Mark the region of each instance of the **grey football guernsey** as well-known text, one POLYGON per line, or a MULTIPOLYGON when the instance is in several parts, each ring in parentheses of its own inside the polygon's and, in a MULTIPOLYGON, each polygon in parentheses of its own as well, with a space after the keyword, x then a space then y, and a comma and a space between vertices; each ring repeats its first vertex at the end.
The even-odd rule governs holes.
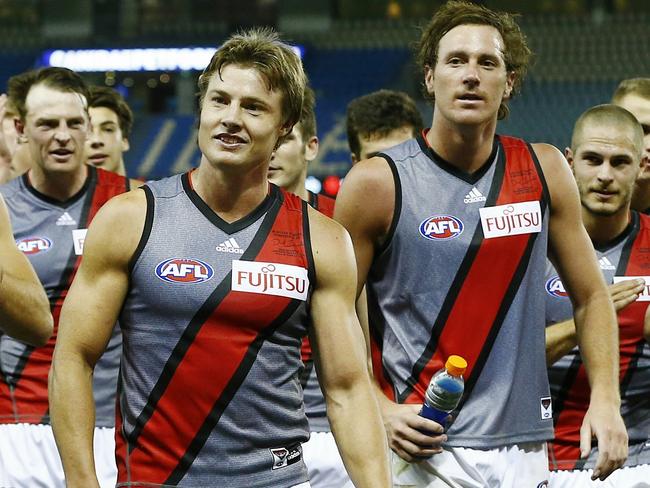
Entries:
MULTIPOLYGON (((639 299, 618 312, 620 349, 621 413, 628 431, 629 443, 629 454, 624 466, 632 466, 650 463, 650 346, 643 335, 645 315, 650 298, 646 290, 639 299)), ((594 467, 598 456, 598 449, 595 441, 588 459, 580 459, 580 428, 590 400, 590 388, 580 354, 577 347, 549 367, 549 378, 554 407, 555 438, 549 446, 550 469, 588 469, 594 467)), ((623 233, 610 242, 595 248, 601 270, 608 284, 614 283, 615 277, 629 276, 650 277, 650 217, 633 212, 630 224, 623 233)), ((546 295, 546 316, 547 326, 574 318, 570 299, 554 267, 548 263, 545 281, 546 295)))
POLYGON ((147 210, 144 233, 131 265, 131 282, 120 319, 124 340, 121 376, 117 445, 118 486, 247 487, 287 487, 307 481, 307 471, 302 460, 301 443, 308 439, 308 424, 304 413, 299 374, 302 367, 300 348, 306 329, 304 319, 314 277, 306 203, 272 185, 268 198, 248 216, 227 224, 204 203, 192 187, 190 173, 147 184, 147 210))
POLYGON ((441 159, 420 136, 386 151, 384 155, 393 173, 396 191, 395 212, 388 238, 371 265, 367 281, 369 313, 374 370, 385 393, 400 403, 421 403, 431 376, 441 368, 449 355, 456 354, 466 358, 465 393, 448 431, 447 445, 455 447, 492 448, 515 443, 546 440, 552 437, 552 422, 546 407, 549 397, 544 348, 544 293, 542 284, 545 268, 549 207, 548 191, 540 166, 530 145, 512 137, 496 136, 489 160, 474 174, 468 175, 441 159))
MULTIPOLYGON (((80 261, 86 229, 99 208, 112 197, 129 190, 129 180, 122 176, 89 166, 87 181, 78 193, 64 202, 54 200, 40 193, 30 185, 28 173, 0 187, 9 211, 15 239, 19 248, 29 259, 46 291, 54 319, 54 333, 45 346, 33 348, 4 334, 0 339, 0 365, 2 372, 0 383, 0 423, 49 423, 47 387, 49 371, 56 338, 61 307, 80 261)), ((115 327, 106 351, 96 365, 93 381, 93 391, 96 407, 96 427, 113 427, 115 420, 116 389, 121 345, 121 336, 119 328, 115 327)))

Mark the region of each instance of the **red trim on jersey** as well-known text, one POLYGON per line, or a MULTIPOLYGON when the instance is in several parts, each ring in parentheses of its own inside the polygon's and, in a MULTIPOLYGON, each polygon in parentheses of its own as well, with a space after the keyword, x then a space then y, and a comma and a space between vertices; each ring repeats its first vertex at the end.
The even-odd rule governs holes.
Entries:
MULTIPOLYGON (((477 253, 452 306, 439 338, 436 351, 420 373, 413 390, 405 399, 405 403, 421 403, 424 398, 424 393, 433 374, 444 366, 447 357, 453 354, 460 354, 469 362, 465 377, 468 382, 473 379, 472 374, 481 354, 492 345, 488 339, 512 281, 531 239, 535 238, 535 234, 523 234, 511 236, 483 239, 477 253)), ((543 197, 543 185, 532 157, 525 142, 514 138, 500 136, 500 140, 505 153, 505 170, 500 191, 494 206, 530 201, 541 201, 543 197)))
MULTIPOLYGON (((58 295, 51 304, 51 309, 54 325, 53 334, 45 345, 28 351, 29 356, 21 372, 13 393, 13 399, 18 417, 18 421, 26 423, 41 423, 48 412, 48 376, 57 335, 61 308, 74 278, 82 257, 77 255, 73 262, 72 271, 68 271, 58 295)), ((128 187, 128 178, 100 169, 96 169, 97 178, 95 188, 89 188, 92 194, 86 217, 83 222, 79 222, 79 228, 87 228, 97 212, 110 198, 126 191, 128 187)), ((11 418, 7 417, 3 406, 11 405, 11 398, 4 398, 9 389, 4 386, 0 390, 0 423, 15 423, 13 405, 10 409, 11 418)), ((70 256, 74 255, 73 249, 70 256)))
MULTIPOLYGON (((179 464, 215 406, 221 406, 221 412, 225 409, 229 400, 228 389, 231 382, 237 375, 253 344, 294 301, 290 298, 233 291, 229 291, 202 325, 184 355, 180 360, 164 392, 158 401, 152 414, 144 425, 128 457, 128 468, 120 458, 118 478, 120 482, 132 481, 164 484, 179 464)), ((265 241, 255 261, 285 264, 309 268, 303 231, 302 204, 300 198, 284 193, 285 200, 265 241), (291 253, 279 252, 278 239, 271 238, 273 234, 285 236, 282 246, 287 246, 287 240, 292 239, 291 249, 299 252, 291 253)), ((121 450, 125 447, 123 439, 118 445, 121 450)))

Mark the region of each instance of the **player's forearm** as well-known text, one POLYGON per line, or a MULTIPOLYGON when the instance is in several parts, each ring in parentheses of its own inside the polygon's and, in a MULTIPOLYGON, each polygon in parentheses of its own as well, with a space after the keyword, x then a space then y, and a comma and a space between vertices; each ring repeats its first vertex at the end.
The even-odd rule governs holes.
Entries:
POLYGON ((327 395, 327 403, 328 415, 338 447, 347 470, 355 486, 359 488, 366 487, 370 488, 391 486, 391 482, 387 442, 378 407, 373 394, 369 378, 365 377, 358 380, 351 388, 339 389, 332 389, 327 395))
POLYGON ((607 292, 603 289, 603 293, 599 293, 583 307, 577 307, 575 311, 575 319, 577 339, 582 359, 585 365, 591 389, 591 398, 604 399, 620 403, 619 380, 619 348, 618 327, 613 307, 607 292))
POLYGON ((45 344, 52 334, 53 328, 53 321, 48 300, 44 290, 39 284, 19 279, 8 273, 0 270, 0 307, 1 327, 5 333, 19 340, 35 346, 40 346, 45 344))
POLYGON ((566 321, 557 323, 550 326, 545 329, 546 348, 546 357, 547 365, 551 365, 570 352, 577 344, 575 325, 573 320, 566 321))
POLYGON ((67 488, 98 486, 95 470, 93 452, 93 440, 95 417, 94 402, 92 394, 92 368, 80 358, 73 358, 59 357, 55 354, 49 378, 49 403, 51 420, 56 442, 63 465, 67 488))

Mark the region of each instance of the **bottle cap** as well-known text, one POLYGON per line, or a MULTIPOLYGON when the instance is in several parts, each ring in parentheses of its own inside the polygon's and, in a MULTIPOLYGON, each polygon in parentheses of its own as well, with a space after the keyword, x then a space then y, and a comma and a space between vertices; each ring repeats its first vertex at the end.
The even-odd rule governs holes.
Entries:
POLYGON ((465 371, 467 367, 467 361, 460 356, 456 355, 451 355, 447 360, 445 367, 448 373, 454 376, 461 376, 465 371))

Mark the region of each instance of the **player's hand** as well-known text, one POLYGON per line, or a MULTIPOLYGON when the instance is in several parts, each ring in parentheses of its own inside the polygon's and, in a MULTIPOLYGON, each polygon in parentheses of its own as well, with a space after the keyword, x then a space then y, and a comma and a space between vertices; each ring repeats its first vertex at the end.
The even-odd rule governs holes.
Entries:
POLYGON ((609 285, 609 290, 616 312, 620 311, 628 305, 636 300, 643 291, 645 287, 645 281, 642 279, 630 279, 609 285))
POLYGON ((442 452, 442 443, 448 440, 441 425, 418 414, 422 406, 414 404, 400 404, 385 402, 382 409, 382 416, 387 435, 389 446, 399 457, 408 462, 417 461, 442 452))
POLYGON ((594 436, 598 442, 598 457, 592 475, 592 480, 600 479, 601 481, 605 479, 615 470, 622 466, 627 458, 628 450, 628 438, 626 428, 620 413, 620 408, 614 402, 596 402, 592 401, 582 423, 580 434, 580 444, 581 458, 587 458, 591 449, 591 441, 594 436))

